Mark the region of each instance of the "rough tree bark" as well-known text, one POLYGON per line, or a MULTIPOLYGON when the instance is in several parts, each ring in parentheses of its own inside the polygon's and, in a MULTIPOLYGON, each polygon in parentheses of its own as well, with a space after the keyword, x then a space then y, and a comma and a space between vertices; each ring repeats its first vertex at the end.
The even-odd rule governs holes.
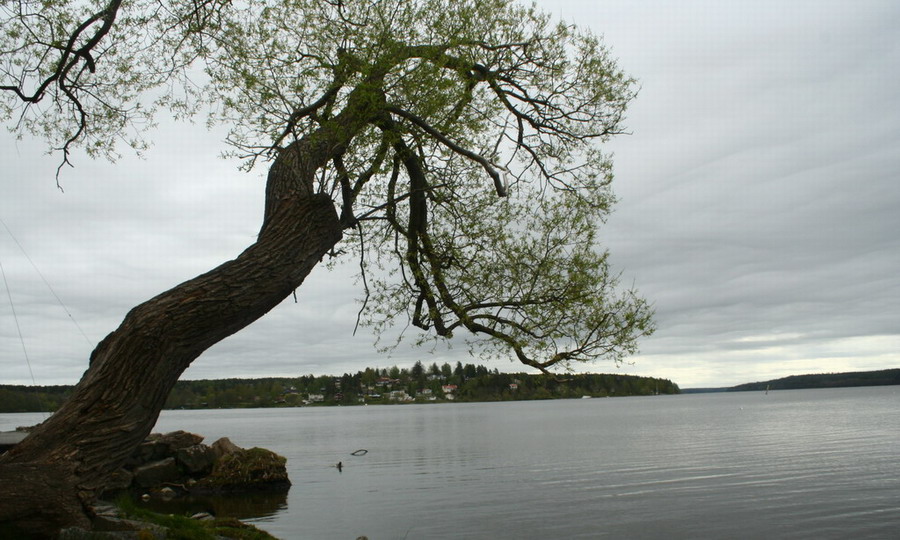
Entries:
POLYGON ((355 105, 352 97, 344 111, 317 131, 281 150, 270 168, 266 190, 266 214, 258 240, 235 259, 163 293, 132 309, 118 328, 101 341, 91 355, 89 367, 70 398, 55 414, 35 429, 25 440, 0 458, 0 532, 11 530, 37 537, 50 536, 65 526, 87 526, 91 504, 102 490, 109 474, 118 469, 153 427, 167 397, 180 375, 205 349, 254 322, 293 292, 322 258, 342 239, 342 226, 331 198, 313 191, 315 171, 338 154, 368 121, 368 105, 355 105))

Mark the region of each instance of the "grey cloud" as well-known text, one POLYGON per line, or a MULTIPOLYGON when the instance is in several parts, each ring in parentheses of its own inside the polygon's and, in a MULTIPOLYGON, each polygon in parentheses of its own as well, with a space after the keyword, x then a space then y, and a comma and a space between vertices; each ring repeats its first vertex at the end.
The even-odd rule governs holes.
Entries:
MULTIPOLYGON (((631 134, 612 140, 619 202, 605 229, 604 241, 626 287, 632 283, 656 305, 659 330, 621 372, 668 377, 685 386, 731 384, 801 372, 896 367, 900 335, 900 190, 900 73, 900 42, 895 38, 900 6, 894 2, 570 1, 543 1, 550 12, 602 32, 624 69, 640 79, 641 93, 628 112, 631 134)), ((262 171, 248 175, 234 171, 234 163, 215 159, 223 135, 164 123, 145 161, 126 157, 114 166, 82 159, 62 176, 66 194, 57 192, 53 178, 56 162, 31 143, 1 139, 0 156, 7 167, 0 179, 0 212, 93 341, 112 331, 131 306, 233 257, 253 241, 262 215, 262 171)), ((400 345, 389 358, 376 352, 368 329, 352 336, 360 291, 347 268, 331 274, 320 268, 298 291, 299 305, 289 299, 261 320, 209 350, 185 374, 191 378, 349 372, 367 366, 411 365, 415 361, 473 361, 462 346, 416 349, 400 345)), ((74 382, 84 369, 90 346, 42 290, 44 286, 0 230, 0 254, 31 343, 37 383, 74 382)), ((4 299, 0 298, 0 382, 30 382, 4 299)), ((522 369, 504 358, 489 362, 500 369, 522 369)), ((583 370, 610 371, 611 363, 583 366, 583 370)))

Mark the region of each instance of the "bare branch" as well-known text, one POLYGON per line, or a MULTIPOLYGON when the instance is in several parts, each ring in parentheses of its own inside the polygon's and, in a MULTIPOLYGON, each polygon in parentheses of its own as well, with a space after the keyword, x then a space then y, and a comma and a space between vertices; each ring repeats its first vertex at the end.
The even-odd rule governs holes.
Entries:
POLYGON ((507 193, 503 180, 493 164, 483 157, 460 146, 449 139, 432 127, 425 121, 414 114, 394 106, 387 106, 386 110, 410 121, 418 127, 433 137, 452 151, 480 164, 491 177, 493 180, 496 192, 501 197, 505 197, 507 193))
POLYGON ((355 336, 361 321, 362 316, 366 309, 370 296, 370 291, 366 277, 365 254, 365 244, 364 240, 365 236, 363 232, 362 224, 358 223, 356 225, 358 232, 360 247, 360 261, 359 259, 360 274, 363 285, 364 293, 364 298, 361 306, 357 314, 356 322, 354 327, 353 334, 355 336))

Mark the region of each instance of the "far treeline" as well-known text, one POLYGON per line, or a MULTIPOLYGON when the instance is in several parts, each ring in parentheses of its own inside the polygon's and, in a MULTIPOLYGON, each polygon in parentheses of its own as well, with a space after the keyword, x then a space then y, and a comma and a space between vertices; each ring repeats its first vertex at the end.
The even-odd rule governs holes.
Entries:
MULTIPOLYGON (((557 378, 542 374, 504 373, 478 365, 457 363, 454 368, 449 364, 425 366, 418 361, 412 368, 367 368, 354 374, 338 376, 307 376, 274 378, 178 381, 165 404, 167 409, 237 408, 248 407, 288 407, 310 405, 342 405, 443 402, 450 401, 473 402, 580 398, 584 396, 597 397, 613 397, 680 393, 679 386, 670 380, 626 375, 600 374, 561 375, 557 378)), ((22 386, 0 385, 0 413, 53 411, 69 396, 72 386, 22 386)))
POLYGON ((726 390, 733 391, 747 391, 801 389, 869 386, 900 385, 900 368, 874 371, 818 374, 797 375, 761 382, 748 383, 732 387, 726 390))

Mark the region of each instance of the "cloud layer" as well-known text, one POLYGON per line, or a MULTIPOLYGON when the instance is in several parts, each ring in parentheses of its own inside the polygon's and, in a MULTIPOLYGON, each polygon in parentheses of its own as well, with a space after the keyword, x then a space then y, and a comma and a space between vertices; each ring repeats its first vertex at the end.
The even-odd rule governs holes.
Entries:
MULTIPOLYGON (((606 227, 605 242, 625 283, 633 282, 656 306, 659 330, 621 372, 668 377, 685 387, 730 385, 792 374, 897 367, 900 348, 900 122, 900 47, 895 27, 900 11, 897 2, 703 2, 621 1, 603 2, 541 1, 549 12, 601 32, 624 68, 640 80, 641 92, 628 114, 629 135, 615 139, 616 191, 621 201, 606 227)), ((34 377, 29 372, 5 290, 0 291, 0 383, 72 384, 82 375, 91 349, 136 304, 235 255, 253 241, 261 220, 263 199, 262 173, 243 174, 217 156, 222 136, 199 127, 163 124, 145 161, 127 156, 114 165, 80 159, 61 176, 65 194, 57 190, 53 177, 57 161, 32 142, 1 138, 0 216, 69 311, 64 310, 6 230, 0 227, 0 255, 34 377)), ((338 373, 369 366, 469 360, 460 349, 415 350, 399 347, 391 359, 375 351, 368 331, 352 336, 359 292, 349 267, 330 272, 320 267, 298 291, 298 304, 290 299, 254 325, 206 352, 185 375, 190 378, 208 378, 338 373)), ((490 367, 520 369, 506 359, 497 359, 490 367)), ((618 368, 598 363, 584 369, 603 372, 618 368)))

